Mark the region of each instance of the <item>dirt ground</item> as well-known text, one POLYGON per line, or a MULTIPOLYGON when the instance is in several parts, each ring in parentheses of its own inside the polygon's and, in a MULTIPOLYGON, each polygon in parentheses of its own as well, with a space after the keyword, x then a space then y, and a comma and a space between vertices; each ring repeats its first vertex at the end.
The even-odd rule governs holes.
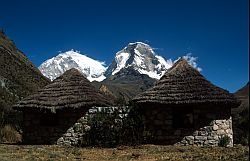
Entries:
POLYGON ((16 160, 20 161, 27 160, 47 160, 54 161, 61 160, 89 160, 93 161, 98 160, 98 161, 113 160, 125 161, 130 160, 160 161, 167 160, 212 160, 210 161, 219 160, 233 160, 237 161, 244 160, 249 160, 249 147, 245 146, 237 145, 232 148, 228 148, 216 147, 212 148, 188 146, 168 146, 148 145, 144 145, 133 147, 122 146, 117 148, 93 148, 89 147, 85 148, 69 147, 65 147, 53 145, 14 145, 0 144, 0 161, 9 161, 16 160))

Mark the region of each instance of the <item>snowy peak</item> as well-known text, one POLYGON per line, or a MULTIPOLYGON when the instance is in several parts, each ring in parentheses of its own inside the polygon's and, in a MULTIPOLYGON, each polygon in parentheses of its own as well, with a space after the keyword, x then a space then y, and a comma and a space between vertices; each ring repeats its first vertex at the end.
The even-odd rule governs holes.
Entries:
POLYGON ((106 69, 106 67, 104 67, 104 62, 101 62, 90 58, 84 55, 80 54, 81 53, 73 50, 71 50, 66 52, 58 54, 57 56, 47 60, 39 66, 39 69, 42 73, 45 76, 52 80, 53 80, 61 75, 66 71, 72 68, 76 68, 77 69, 90 81, 101 81, 107 78, 103 75, 106 69))
MULTIPOLYGON (((159 79, 163 76, 166 71, 172 66, 174 62, 170 59, 166 59, 166 60, 162 57, 155 53, 154 49, 149 45, 141 42, 137 42, 133 43, 130 43, 116 54, 111 64, 108 68, 105 67, 103 62, 98 61, 90 58, 85 55, 83 55, 76 51, 72 50, 62 53, 46 61, 39 66, 39 69, 42 73, 45 76, 52 80, 53 80, 61 75, 66 71, 72 68, 78 69, 88 80, 93 81, 98 81, 100 82, 109 77, 116 74, 121 71, 122 73, 129 68, 129 70, 134 70, 142 74, 148 75, 150 78, 159 79)), ((182 58, 187 59, 189 64, 201 71, 196 62, 197 58, 192 56, 190 53, 182 58)))
POLYGON ((152 78, 159 79, 164 74, 166 70, 172 66, 172 62, 171 60, 167 61, 162 57, 158 55, 156 55, 152 47, 151 47, 147 44, 140 42, 137 42, 133 43, 129 43, 125 48, 120 51, 116 53, 115 59, 112 62, 112 63, 107 70, 105 74, 107 76, 113 75, 119 72, 121 69, 126 68, 131 66, 137 71, 142 74, 145 74, 152 78))

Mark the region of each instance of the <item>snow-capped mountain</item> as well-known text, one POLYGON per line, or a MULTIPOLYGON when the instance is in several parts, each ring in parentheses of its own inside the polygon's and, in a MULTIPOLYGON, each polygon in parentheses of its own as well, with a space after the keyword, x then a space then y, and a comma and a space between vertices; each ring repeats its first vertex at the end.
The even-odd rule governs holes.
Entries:
POLYGON ((134 43, 129 43, 125 48, 118 52, 117 52, 115 57, 111 65, 110 65, 105 73, 105 76, 108 77, 117 73, 122 69, 130 67, 142 74, 145 74, 152 78, 159 79, 160 79, 167 69, 171 67, 173 63, 172 63, 171 59, 166 61, 165 60, 164 58, 156 54, 155 53, 152 47, 151 47, 147 44, 140 42, 136 42, 134 43))
MULTIPOLYGON (((125 48, 120 51, 116 53, 115 57, 111 64, 107 69, 102 62, 92 59, 73 50, 68 51, 60 54, 46 61, 39 66, 39 69, 43 75, 53 80, 61 75, 66 71, 72 68, 78 69, 85 75, 88 80, 93 81, 97 81, 99 82, 113 75, 120 73, 120 71, 126 71, 124 69, 134 70, 142 74, 148 75, 151 78, 156 79, 160 79, 164 74, 173 64, 175 62, 170 59, 166 60, 162 57, 158 55, 154 52, 153 48, 147 44, 140 42, 133 43, 129 43, 125 48)), ((200 71, 201 69, 197 65, 196 60, 197 58, 193 57, 189 54, 188 54, 182 58, 187 59, 189 63, 200 71)))
POLYGON ((58 54, 57 56, 47 60, 40 65, 39 68, 42 74, 52 80, 53 80, 61 75, 66 71, 72 68, 75 68, 82 72, 83 75, 90 81, 101 81, 105 79, 104 72, 106 71, 106 67, 104 66, 104 62, 97 61, 79 53, 79 52, 72 50, 66 52, 58 54))

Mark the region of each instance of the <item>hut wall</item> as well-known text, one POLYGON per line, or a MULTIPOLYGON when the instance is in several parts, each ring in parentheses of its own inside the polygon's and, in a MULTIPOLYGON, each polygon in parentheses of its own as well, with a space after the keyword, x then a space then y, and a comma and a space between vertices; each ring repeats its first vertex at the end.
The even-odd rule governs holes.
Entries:
MULTIPOLYGON (((83 114, 80 112, 65 111, 60 111, 55 114, 51 114, 54 115, 55 119, 48 119, 45 126, 43 122, 42 121, 47 121, 45 120, 41 119, 47 114, 43 111, 37 110, 26 110, 23 114, 23 143, 26 144, 56 144, 58 139, 80 118, 83 114)), ((49 113, 51 112, 46 112, 49 113)))
MULTIPOLYGON (((144 136, 147 143, 166 144, 188 145, 205 146, 217 146, 221 137, 226 136, 230 137, 230 142, 228 146, 233 146, 232 118, 230 116, 230 108, 223 107, 221 108, 208 107, 200 108, 198 107, 192 108, 193 120, 193 125, 189 127, 184 128, 176 127, 175 124, 176 117, 179 119, 183 119, 178 116, 176 116, 175 111, 176 108, 166 107, 155 107, 153 108, 146 108, 145 115, 145 132, 144 136)), ((181 111, 186 110, 179 107, 177 114, 181 115, 181 111)))
POLYGON ((93 117, 96 113, 101 112, 107 113, 108 114, 112 113, 118 109, 119 115, 122 118, 126 116, 127 114, 127 110, 128 112, 127 107, 120 108, 122 107, 93 107, 87 111, 85 115, 81 115, 83 116, 75 122, 72 126, 68 128, 64 134, 57 140, 57 144, 60 145, 75 146, 80 144, 81 145, 88 145, 88 133, 87 133, 91 128, 88 124, 87 116, 88 117, 93 117))

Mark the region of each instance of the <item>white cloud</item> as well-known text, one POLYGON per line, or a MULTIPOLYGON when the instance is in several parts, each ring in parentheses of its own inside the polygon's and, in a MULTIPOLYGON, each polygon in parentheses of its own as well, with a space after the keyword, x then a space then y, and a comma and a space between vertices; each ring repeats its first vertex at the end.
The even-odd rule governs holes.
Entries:
MULTIPOLYGON (((198 59, 198 57, 194 57, 193 58, 192 53, 188 53, 184 56, 182 57, 187 60, 189 64, 195 68, 200 72, 202 71, 202 68, 198 67, 197 61, 198 59)), ((181 57, 178 58, 178 59, 174 61, 174 62, 178 61, 181 57)))

